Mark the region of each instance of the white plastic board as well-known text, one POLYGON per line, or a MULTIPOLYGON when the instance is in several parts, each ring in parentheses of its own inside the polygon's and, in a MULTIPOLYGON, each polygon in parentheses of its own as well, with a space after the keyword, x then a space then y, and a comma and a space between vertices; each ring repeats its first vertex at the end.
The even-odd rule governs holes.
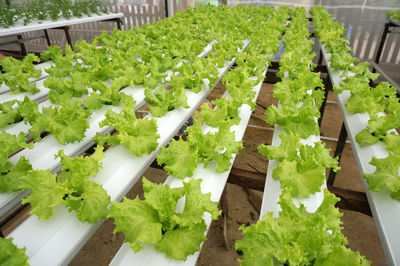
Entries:
MULTIPOLYGON (((367 189, 367 184, 364 178, 362 178, 368 200, 381 241, 388 265, 400 265, 400 202, 391 198, 390 193, 386 190, 379 192, 372 192, 367 189)), ((364 147, 360 147, 358 143, 355 141, 355 137, 359 132, 367 127, 369 119, 369 115, 365 113, 352 114, 346 111, 345 103, 350 96, 350 91, 342 91, 344 92, 336 97, 339 104, 344 122, 352 147, 361 177, 366 173, 373 173, 376 167, 369 164, 373 157, 384 158, 389 156, 383 144, 381 143, 364 147)), ((338 87, 342 79, 340 76, 342 72, 330 68, 330 57, 322 45, 323 56, 327 65, 329 74, 334 85, 338 87)))

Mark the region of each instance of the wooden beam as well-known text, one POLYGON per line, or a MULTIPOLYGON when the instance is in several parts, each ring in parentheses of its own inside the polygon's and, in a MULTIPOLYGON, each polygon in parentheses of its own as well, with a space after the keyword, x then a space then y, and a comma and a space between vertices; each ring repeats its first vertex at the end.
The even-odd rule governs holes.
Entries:
POLYGON ((251 171, 236 168, 232 168, 227 182, 229 183, 238 185, 243 187, 257 190, 261 191, 265 191, 264 190, 266 175, 265 173, 262 173, 251 171))
POLYGON ((336 205, 336 207, 338 207, 342 209, 350 210, 359 212, 372 217, 372 213, 365 193, 363 192, 354 191, 336 187, 332 186, 328 186, 328 190, 335 195, 340 198, 340 200, 336 205))

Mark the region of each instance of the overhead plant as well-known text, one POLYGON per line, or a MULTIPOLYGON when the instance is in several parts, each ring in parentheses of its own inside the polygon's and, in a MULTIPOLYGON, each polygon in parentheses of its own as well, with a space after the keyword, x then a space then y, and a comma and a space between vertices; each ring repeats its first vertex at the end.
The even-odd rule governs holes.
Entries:
POLYGON ((108 13, 108 5, 99 0, 81 0, 77 1, 67 0, 34 0, 24 4, 4 3, 0 3, 0 28, 8 28, 17 25, 27 25, 30 23, 42 23, 47 20, 55 21, 62 18, 65 19, 70 19, 75 16, 79 18, 83 15, 91 16, 93 13, 98 15, 108 13))
POLYGON ((388 12, 387 11, 386 15, 388 18, 392 18, 397 20, 400 21, 400 10, 392 10, 388 12))

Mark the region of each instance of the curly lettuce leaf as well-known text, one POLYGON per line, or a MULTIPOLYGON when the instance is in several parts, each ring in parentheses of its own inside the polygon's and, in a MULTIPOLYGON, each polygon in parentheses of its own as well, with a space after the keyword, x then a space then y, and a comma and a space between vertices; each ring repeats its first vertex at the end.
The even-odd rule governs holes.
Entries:
POLYGON ((18 136, 10 134, 5 131, 1 131, 0 136, 0 173, 5 173, 9 171, 12 167, 12 163, 8 161, 8 157, 14 152, 20 149, 26 148, 30 148, 29 149, 33 148, 33 143, 26 143, 26 140, 25 135, 22 131, 18 136))
POLYGON ((311 135, 319 135, 319 128, 317 120, 321 114, 311 98, 307 98, 300 107, 292 106, 283 106, 277 109, 275 105, 271 105, 265 112, 266 122, 271 125, 277 124, 281 126, 287 133, 297 134, 301 138, 307 139, 311 135))
POLYGON ((350 249, 343 246, 338 246, 334 248, 333 248, 331 252, 329 253, 327 257, 322 258, 318 257, 314 263, 315 266, 320 266, 341 265, 356 265, 367 266, 372 264, 372 262, 368 260, 363 256, 360 255, 358 251, 354 252, 350 249))
POLYGON ((320 166, 313 167, 304 171, 299 171, 299 161, 290 161, 284 160, 279 163, 278 167, 273 170, 272 177, 275 179, 279 180, 281 188, 285 188, 289 187, 292 188, 291 193, 292 196, 295 197, 307 198, 312 194, 320 191, 321 187, 324 182, 325 178, 325 168, 320 166))
POLYGON ((0 264, 3 265, 12 265, 23 266, 30 265, 27 263, 28 257, 25 253, 26 249, 27 248, 19 248, 12 242, 14 238, 0 238, 0 251, 1 249, 0 258, 0 264))
POLYGON ((204 167, 207 167, 210 161, 214 160, 217 164, 216 172, 220 173, 224 172, 230 169, 231 165, 232 154, 237 154, 239 149, 243 148, 242 141, 235 141, 235 133, 230 131, 231 123, 221 121, 219 124, 218 131, 214 133, 210 133, 204 134, 202 130, 202 124, 201 120, 195 120, 193 125, 187 128, 188 136, 188 141, 197 149, 200 160, 204 163, 204 167))
POLYGON ((292 160, 296 160, 298 149, 303 145, 300 143, 300 139, 297 135, 291 134, 287 134, 283 133, 279 135, 281 142, 279 147, 271 145, 266 145, 262 144, 258 146, 258 151, 270 160, 274 160, 283 161, 284 159, 292 161, 292 160))
POLYGON ((340 218, 342 215, 334 205, 339 200, 333 195, 324 189, 324 200, 315 213, 308 213, 302 203, 298 209, 292 201, 290 190, 285 189, 281 195, 279 203, 282 209, 279 214, 279 218, 275 218, 272 212, 265 215, 263 219, 254 224, 247 227, 241 226, 244 235, 243 239, 236 242, 236 249, 242 250, 244 254, 243 259, 239 261, 241 265, 275 265, 281 263, 292 265, 303 265, 312 264, 317 258, 319 262, 328 261, 332 259, 338 248, 347 244, 347 240, 341 233, 342 228, 340 218))
POLYGON ((31 83, 28 78, 34 78, 38 79, 41 75, 41 71, 34 68, 33 62, 40 62, 40 59, 34 54, 30 53, 21 61, 16 59, 12 57, 6 57, 0 61, 0 65, 6 73, 2 78, 5 84, 9 87, 13 94, 24 92, 29 92, 34 94, 40 91, 37 87, 35 83, 31 83))
POLYGON ((149 111, 156 117, 161 117, 169 111, 173 110, 181 105, 184 108, 189 108, 189 105, 187 103, 187 99, 185 90, 183 86, 177 86, 172 89, 161 88, 154 93, 148 86, 145 90, 145 97, 146 95, 145 101, 150 104, 149 111))
POLYGON ((166 232, 161 240, 156 243, 157 250, 164 252, 167 256, 177 260, 186 260, 187 256, 196 252, 200 250, 200 243, 207 239, 204 234, 207 228, 207 227, 203 219, 202 222, 192 227, 180 227, 174 230, 166 232))
POLYGON ((168 147, 161 147, 160 152, 157 156, 157 163, 160 165, 166 164, 165 165, 164 169, 168 171, 168 173, 176 177, 180 178, 189 177, 193 175, 194 171, 197 167, 198 163, 200 159, 198 155, 197 149, 187 141, 180 139, 177 141, 173 139, 170 143, 168 147))
POLYGON ((157 132, 157 124, 156 120, 144 118, 142 119, 137 119, 135 113, 135 101, 129 96, 124 98, 124 106, 121 113, 116 113, 109 109, 106 113, 106 117, 100 124, 101 127, 108 126, 114 127, 118 132, 118 134, 114 136, 106 137, 103 140, 111 139, 111 143, 117 140, 123 145, 127 147, 129 152, 136 156, 141 156, 144 154, 149 154, 155 150, 158 146, 157 140, 160 136, 157 132))
POLYGON ((205 211, 211 214, 213 220, 217 219, 221 212, 218 208, 218 203, 210 200, 211 194, 212 193, 202 194, 200 185, 203 179, 196 179, 184 184, 183 192, 185 196, 185 206, 182 213, 175 214, 172 218, 174 222, 178 225, 182 227, 187 227, 192 229, 203 222, 203 216, 205 211))
POLYGON ((89 126, 87 119, 90 116, 91 112, 82 108, 80 101, 74 99, 74 101, 67 103, 60 107, 53 107, 43 108, 41 115, 36 118, 29 131, 31 136, 35 141, 39 141, 42 130, 48 131, 52 133, 59 143, 64 145, 68 143, 72 143, 76 141, 80 141, 84 136, 86 130, 89 126))
POLYGON ((13 192, 18 191, 20 190, 21 182, 20 177, 24 176, 29 170, 32 170, 32 166, 30 165, 29 161, 22 156, 16 164, 11 168, 9 172, 0 174, 0 192, 13 192))
POLYGON ((22 204, 30 203, 32 208, 29 214, 34 214, 38 216, 39 220, 46 220, 54 214, 54 207, 58 205, 63 203, 63 199, 64 195, 68 193, 68 189, 61 185, 57 183, 57 174, 51 174, 50 170, 31 170, 24 176, 20 178, 21 182, 20 188, 24 190, 27 189, 31 190, 32 192, 28 197, 22 200, 22 204))
POLYGON ((54 214, 54 207, 60 204, 64 204, 70 212, 74 211, 81 222, 97 223, 99 219, 105 218, 107 213, 107 207, 110 203, 110 198, 100 184, 87 180, 91 177, 96 176, 101 166, 101 161, 104 155, 102 146, 97 146, 94 153, 88 157, 81 156, 76 158, 70 158, 60 151, 57 156, 61 158, 61 163, 63 166, 59 175, 51 174, 49 170, 31 170, 24 176, 20 178, 20 189, 28 189, 33 192, 21 202, 25 203, 30 203, 32 207, 31 213, 36 214, 40 220, 46 220, 54 214))
POLYGON ((216 219, 220 213, 217 208, 217 203, 210 200, 210 194, 202 194, 200 186, 201 179, 193 180, 183 184, 184 188, 171 188, 167 185, 156 185, 144 178, 143 181, 144 195, 145 199, 141 201, 138 197, 133 200, 125 198, 122 203, 114 202, 107 217, 113 218, 116 225, 114 232, 123 232, 125 236, 125 242, 129 242, 132 249, 137 252, 143 249, 140 242, 148 242, 154 244, 158 251, 166 252, 166 256, 179 260, 186 260, 187 256, 195 252, 200 250, 200 243, 206 239, 204 234, 207 228, 204 219, 204 212, 210 212, 213 219, 216 219), (179 199, 184 199, 183 213, 178 211, 177 204, 179 199))
POLYGON ((125 197, 122 202, 115 202, 111 205, 107 218, 113 218, 116 226, 113 233, 119 232, 123 232, 125 237, 124 242, 130 243, 130 248, 137 252, 144 248, 138 243, 138 241, 142 242, 157 243, 162 236, 162 226, 155 211, 151 205, 145 201, 141 201, 137 196, 134 200, 130 200, 125 197))
POLYGON ((368 112, 370 116, 376 115, 377 113, 385 111, 386 107, 390 100, 389 99, 396 99, 396 89, 386 82, 382 82, 375 88, 371 88, 368 86, 360 87, 357 92, 353 92, 348 100, 345 104, 347 110, 352 113, 364 113, 368 112))
POLYGON ((240 107, 239 102, 233 99, 228 99, 224 97, 217 100, 211 102, 218 107, 212 110, 209 105, 205 104, 201 106, 201 117, 205 120, 206 124, 213 127, 217 127, 223 121, 228 121, 233 124, 237 124, 240 122, 240 118, 238 114, 238 108, 240 107))
POLYGON ((63 203, 67 207, 69 212, 75 211, 78 219, 83 222, 88 222, 93 224, 97 223, 100 219, 104 219, 107 215, 108 211, 107 208, 110 203, 110 197, 101 185, 91 181, 88 181, 78 189, 68 194, 63 203))
POLYGON ((399 174, 400 160, 400 156, 393 153, 389 151, 389 156, 385 158, 380 159, 373 157, 369 164, 374 165, 376 168, 375 172, 371 174, 364 173, 363 177, 367 180, 368 185, 368 189, 372 191, 382 191, 386 187, 391 194, 392 198, 400 200, 400 178, 399 174))

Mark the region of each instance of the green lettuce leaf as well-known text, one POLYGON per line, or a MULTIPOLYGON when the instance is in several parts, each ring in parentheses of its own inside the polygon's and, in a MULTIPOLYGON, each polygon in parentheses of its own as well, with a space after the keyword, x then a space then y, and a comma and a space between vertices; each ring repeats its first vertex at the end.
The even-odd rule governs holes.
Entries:
POLYGON ((129 242, 132 249, 137 252, 143 248, 139 242, 146 242, 153 243, 158 250, 166 253, 166 256, 179 260, 186 260, 187 256, 200 250, 200 243, 206 239, 204 234, 207 229, 204 219, 204 212, 210 212, 213 219, 216 219, 220 213, 217 208, 217 203, 210 200, 210 193, 202 195, 200 185, 202 179, 192 180, 183 184, 184 188, 171 188, 167 185, 155 185, 143 177, 144 200, 140 200, 137 196, 133 201, 126 198, 121 203, 115 202, 111 206, 108 217, 113 218, 116 225, 114 232, 123 232, 125 236, 125 242, 129 242), (177 209, 177 204, 180 199, 184 200, 183 212, 180 213, 177 209))
POLYGON ((105 218, 107 213, 107 208, 110 203, 110 198, 100 184, 87 180, 91 177, 96 176, 102 164, 101 161, 104 155, 102 146, 97 146, 94 153, 90 156, 86 157, 81 156, 74 158, 68 157, 61 151, 55 156, 61 158, 61 163, 63 166, 59 175, 51 174, 49 170, 30 170, 27 174, 20 178, 20 189, 28 189, 33 192, 21 202, 25 203, 30 203, 32 207, 31 213, 37 215, 40 220, 45 220, 54 214, 54 207, 60 204, 64 204, 70 212, 75 211, 78 219, 83 222, 97 223, 99 219, 105 218), (41 199, 46 194, 45 200, 41 199))
POLYGON ((389 151, 389 156, 385 158, 379 159, 374 156, 369 164, 374 165, 376 168, 375 172, 371 174, 364 173, 363 177, 367 180, 368 185, 368 189, 372 191, 382 191, 386 187, 389 191, 394 199, 400 200, 399 194, 400 188, 400 178, 399 174, 400 160, 400 156, 393 153, 389 151))
POLYGON ((258 146, 259 152, 270 160, 275 160, 282 161, 285 159, 291 161, 296 159, 298 150, 302 145, 299 137, 293 134, 287 134, 283 133, 279 135, 281 142, 279 147, 271 145, 266 145, 262 144, 258 146))
POLYGON ((22 200, 22 204, 30 203, 32 208, 29 214, 34 214, 38 216, 39 220, 46 220, 54 214, 54 207, 59 204, 63 203, 63 199, 64 195, 68 193, 67 189, 61 185, 56 182, 57 176, 56 174, 51 174, 50 170, 31 170, 26 175, 20 178, 21 183, 20 188, 24 190, 27 189, 31 190, 32 192, 28 197, 22 200), (46 195, 45 197, 42 195, 46 195))
POLYGON ((138 243, 138 241, 142 242, 157 243, 162 236, 162 226, 159 222, 157 214, 149 203, 143 201, 136 197, 133 201, 126 198, 120 203, 116 201, 112 204, 107 217, 113 218, 116 226, 113 233, 119 232, 123 232, 125 236, 124 242, 130 243, 130 247, 136 252, 137 252, 144 248, 138 243))
POLYGON ((0 174, 0 192, 13 192, 18 191, 20 190, 21 180, 20 182, 20 177, 24 176, 29 170, 32 170, 32 166, 30 165, 29 161, 25 159, 26 158, 22 156, 19 160, 12 168, 9 172, 0 174))
POLYGON ((114 136, 106 137, 102 140, 113 139, 109 141, 114 143, 116 139, 123 145, 127 147, 129 152, 130 152, 136 156, 141 156, 144 154, 149 154, 157 148, 158 144, 157 140, 160 136, 157 132, 157 124, 156 120, 144 118, 142 119, 137 119, 135 113, 135 101, 129 96, 124 98, 124 106, 121 113, 116 113, 109 109, 106 113, 106 117, 100 124, 101 127, 108 126, 114 127, 118 132, 118 134, 114 136))
POLYGON ((220 99, 212 101, 212 104, 214 104, 218 107, 212 110, 209 105, 205 104, 201 106, 201 117, 205 121, 207 125, 214 127, 218 127, 220 123, 224 121, 228 121, 234 124, 239 124, 240 120, 238 113, 238 108, 240 107, 239 102, 233 99, 228 99, 225 97, 220 98, 220 99))
POLYGON ((292 106, 283 106, 277 109, 275 105, 271 105, 265 112, 266 122, 271 125, 277 124, 281 126, 287 133, 297 134, 301 138, 305 139, 312 135, 319 135, 319 128, 317 120, 321 114, 311 98, 307 98, 300 107, 292 106))
POLYGON ((280 181, 281 188, 285 188, 289 187, 292 188, 291 193, 292 196, 295 197, 307 198, 312 194, 320 191, 321 187, 324 182, 325 178, 325 168, 321 166, 317 166, 311 169, 308 169, 304 171, 299 172, 299 163, 296 161, 291 161, 283 160, 273 172, 272 177, 280 181))
POLYGON ((345 104, 347 110, 352 113, 364 113, 368 112, 370 116, 375 115, 380 112, 384 112, 387 104, 389 103, 389 99, 396 99, 396 89, 386 82, 382 82, 375 88, 369 88, 369 86, 361 87, 356 91, 358 92, 353 92, 348 100, 345 104))
POLYGON ((187 256, 196 252, 200 250, 200 243, 207 239, 204 234, 207 228, 205 223, 203 219, 202 223, 196 224, 196 226, 190 227, 180 227, 174 230, 166 232, 161 240, 156 243, 157 250, 164 252, 169 257, 173 258, 177 260, 186 260, 187 256))
POLYGON ((2 78, 5 84, 9 87, 13 94, 17 94, 23 92, 29 92, 34 94, 40 91, 37 87, 35 83, 30 83, 28 78, 34 78, 38 79, 41 75, 41 71, 34 68, 33 62, 40 62, 40 59, 34 54, 30 53, 21 61, 16 59, 12 57, 6 57, 0 61, 1 68, 6 72, 2 78))
POLYGON ((164 169, 168 171, 168 173, 176 177, 181 178, 193 175, 194 171, 197 167, 197 165, 200 160, 197 150, 190 142, 180 139, 177 141, 173 139, 170 143, 168 147, 161 147, 160 152, 157 156, 157 163, 160 165, 165 164, 164 169))
POLYGON ((342 215, 334 205, 339 200, 333 195, 324 189, 324 200, 316 212, 312 213, 307 212, 303 204, 298 208, 293 204, 290 190, 285 189, 281 195, 279 203, 282 209, 279 214, 279 218, 275 218, 272 212, 265 215, 263 219, 254 224, 247 227, 241 226, 240 228, 244 234, 244 238, 236 242, 236 249, 242 250, 244 255, 242 260, 240 260, 240 265, 275 265, 281 263, 292 265, 306 265, 311 264, 317 259, 321 262, 333 259, 334 255, 341 246, 347 244, 347 240, 341 233, 341 223, 340 218, 342 215))
POLYGON ((365 257, 360 255, 359 252, 354 252, 350 249, 343 246, 337 246, 329 253, 327 257, 323 258, 317 258, 314 264, 315 266, 319 266, 342 265, 359 265, 366 266, 371 265, 372 262, 365 259, 365 257))
POLYGON ((192 229, 203 222, 203 218, 204 212, 209 212, 212 216, 213 220, 217 219, 221 212, 218 208, 218 203, 214 202, 210 200, 211 193, 202 194, 200 184, 203 181, 200 179, 196 179, 184 184, 184 188, 183 190, 185 197, 185 207, 182 213, 175 214, 172 219, 181 227, 187 227, 190 229, 192 229))
POLYGON ((387 150, 387 151, 391 152, 396 155, 399 155, 400 157, 400 135, 391 133, 393 134, 387 134, 384 138, 385 147, 387 150))
POLYGON ((8 157, 14 152, 20 149, 27 148, 31 149, 32 147, 33 149, 33 143, 26 143, 25 133, 21 132, 18 136, 12 135, 8 133, 5 131, 1 131, 0 136, 0 173, 5 173, 9 171, 12 167, 12 163, 8 161, 8 157))
POLYGON ((161 117, 169 111, 173 110, 177 107, 181 106, 184 108, 189 108, 187 101, 186 93, 183 86, 177 86, 172 89, 161 88, 154 92, 149 88, 145 88, 145 97, 146 95, 145 101, 150 104, 149 111, 156 117, 161 117))
POLYGON ((28 257, 25 253, 26 249, 27 248, 19 248, 14 244, 13 243, 13 238, 0 238, 0 251, 1 249, 0 258, 0 264, 3 265, 12 265, 21 266, 30 265, 27 263, 28 257))
POLYGON ((76 141, 80 141, 84 136, 86 130, 89 126, 87 119, 90 116, 91 112, 82 108, 81 101, 75 100, 60 107, 53 107, 43 108, 41 115, 36 118, 29 131, 31 136, 35 141, 39 141, 42 130, 48 131, 52 133, 59 143, 64 145, 68 143, 72 143, 76 141), (74 120, 74 124, 70 122, 74 120))

